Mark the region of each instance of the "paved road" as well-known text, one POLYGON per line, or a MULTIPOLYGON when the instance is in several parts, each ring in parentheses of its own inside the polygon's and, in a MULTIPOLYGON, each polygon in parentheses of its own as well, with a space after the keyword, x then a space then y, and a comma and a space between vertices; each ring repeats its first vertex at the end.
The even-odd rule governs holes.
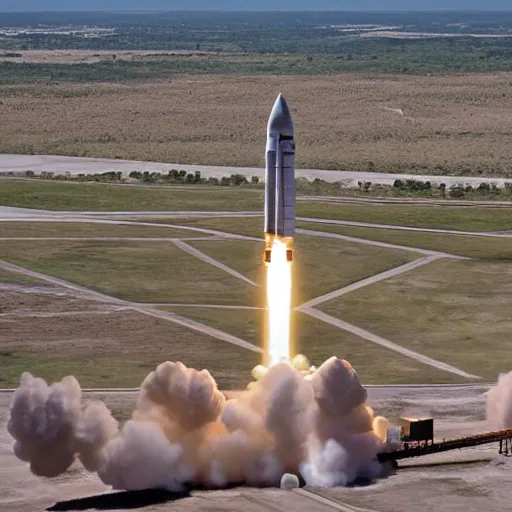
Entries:
POLYGON ((442 255, 433 255, 428 257, 419 259, 374 275, 367 278, 321 296, 315 298, 303 304, 296 309, 300 310, 315 307, 321 304, 337 298, 362 288, 413 270, 437 260, 443 257, 442 255))
POLYGON ((335 233, 301 229, 296 229, 296 233, 308 236, 312 236, 342 240, 350 242, 379 247, 400 250, 417 253, 429 256, 435 256, 433 255, 448 257, 455 259, 469 259, 462 257, 441 252, 412 247, 399 245, 367 239, 352 237, 335 233))
MULTIPOLYGON (((131 171, 166 172, 171 169, 182 170, 192 173, 199 171, 205 177, 214 177, 219 178, 237 173, 242 174, 248 177, 255 176, 263 179, 264 173, 263 168, 217 166, 213 166, 130 161, 113 159, 86 158, 62 156, 32 155, 6 155, 0 155, 0 173, 32 171, 36 173, 49 172, 60 174, 68 173, 75 175, 82 173, 91 174, 112 171, 116 171, 128 175, 131 171)), ((503 187, 505 183, 512 183, 512 179, 469 177, 417 175, 409 174, 397 174, 351 171, 334 171, 314 169, 296 169, 296 178, 306 178, 311 180, 317 178, 330 182, 344 181, 348 187, 358 187, 358 181, 369 181, 380 184, 392 185, 396 179, 413 179, 438 183, 445 183, 448 187, 458 184, 469 184, 474 186, 484 182, 493 182, 499 187, 503 187)))
MULTIPOLYGON (((302 217, 297 217, 298 221, 346 226, 351 227, 358 227, 382 229, 402 231, 422 232, 440 234, 444 234, 470 236, 475 236, 501 238, 512 238, 512 234, 507 232, 484 232, 462 231, 433 228, 419 228, 415 227, 380 224, 351 221, 325 219, 321 219, 302 217)), ((512 217, 510 223, 512 226, 512 217)))

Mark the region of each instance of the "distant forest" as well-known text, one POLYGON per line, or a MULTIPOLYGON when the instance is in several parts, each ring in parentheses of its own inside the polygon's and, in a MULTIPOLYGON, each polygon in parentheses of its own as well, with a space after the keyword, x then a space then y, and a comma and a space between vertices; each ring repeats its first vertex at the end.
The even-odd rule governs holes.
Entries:
POLYGON ((42 79, 86 80, 85 74, 92 80, 111 77, 116 80, 143 80, 186 72, 213 73, 239 73, 326 74, 346 71, 414 74, 435 73, 512 71, 512 11, 504 12, 433 12, 417 13, 335 12, 209 12, 116 13, 102 12, 0 13, 0 82, 11 83, 18 78, 30 81, 42 79), (23 63, 11 60, 30 50, 57 50, 74 49, 97 51, 142 50, 156 52, 152 59, 67 65, 23 63), (172 59, 167 55, 159 57, 159 51, 186 51, 199 54, 200 58, 192 59, 182 55, 172 59), (259 56, 259 60, 237 58, 237 54, 259 56))

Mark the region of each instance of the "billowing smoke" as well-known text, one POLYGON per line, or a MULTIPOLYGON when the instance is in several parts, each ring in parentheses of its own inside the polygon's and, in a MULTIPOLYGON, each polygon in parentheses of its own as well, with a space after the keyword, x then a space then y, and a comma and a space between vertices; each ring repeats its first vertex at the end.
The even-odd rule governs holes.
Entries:
POLYGON ((37 475, 53 477, 65 472, 78 458, 87 470, 97 472, 102 481, 116 489, 136 490, 150 488, 163 488, 173 491, 200 485, 219 489, 230 484, 245 484, 253 486, 277 486, 287 473, 299 475, 310 485, 328 486, 345 485, 360 477, 377 477, 381 468, 374 458, 383 447, 387 421, 376 417, 366 402, 367 395, 350 363, 333 357, 311 372, 304 371, 306 359, 301 357, 298 365, 282 363, 260 373, 260 378, 234 399, 226 400, 208 371, 190 369, 179 363, 165 362, 144 379, 132 418, 119 431, 117 422, 103 403, 98 401, 83 402, 79 385, 75 377, 65 377, 61 382, 48 386, 45 381, 24 373, 13 398, 8 429, 15 440, 14 451, 19 458, 30 463, 31 470, 37 475))
POLYGON ((500 375, 497 384, 487 392, 487 418, 491 429, 496 430, 512 428, 512 372, 500 375))

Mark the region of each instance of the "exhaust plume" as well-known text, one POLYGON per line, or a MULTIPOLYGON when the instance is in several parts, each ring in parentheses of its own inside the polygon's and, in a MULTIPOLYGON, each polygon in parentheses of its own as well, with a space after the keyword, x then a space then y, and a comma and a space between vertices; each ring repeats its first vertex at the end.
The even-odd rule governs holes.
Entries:
POLYGON ((301 475, 307 484, 326 486, 349 484, 358 477, 376 477, 381 469, 374 457, 383 447, 383 418, 375 418, 372 409, 366 405, 366 393, 350 363, 333 357, 308 373, 304 369, 310 363, 302 355, 295 362, 300 371, 291 363, 280 363, 265 371, 256 372, 260 378, 234 399, 226 400, 208 371, 188 368, 181 363, 164 362, 143 381, 132 418, 119 431, 117 422, 101 401, 83 401, 80 387, 75 377, 67 377, 50 386, 43 380, 24 372, 12 401, 8 430, 15 440, 14 451, 19 458, 29 463, 32 472, 43 477, 54 477, 65 472, 77 458, 87 470, 96 472, 103 482, 117 489, 134 490, 157 488, 180 491, 191 486, 220 488, 235 484, 255 486, 279 486, 284 475, 301 475))

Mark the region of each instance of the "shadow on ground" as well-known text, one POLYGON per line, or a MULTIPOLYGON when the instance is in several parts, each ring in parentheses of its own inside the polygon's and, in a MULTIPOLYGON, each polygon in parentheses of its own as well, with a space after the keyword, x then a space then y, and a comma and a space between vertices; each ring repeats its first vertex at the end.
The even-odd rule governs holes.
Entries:
POLYGON ((190 496, 189 492, 178 493, 174 493, 164 490, 153 489, 151 490, 118 492, 98 495, 77 499, 59 502, 45 510, 50 511, 77 511, 93 509, 100 510, 110 510, 133 509, 154 505, 171 502, 190 496))

